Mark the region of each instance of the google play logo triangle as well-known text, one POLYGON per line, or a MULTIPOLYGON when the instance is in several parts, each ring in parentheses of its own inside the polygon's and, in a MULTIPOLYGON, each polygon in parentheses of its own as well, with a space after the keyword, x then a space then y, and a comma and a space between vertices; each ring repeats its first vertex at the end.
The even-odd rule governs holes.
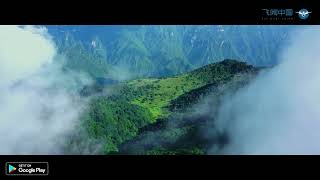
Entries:
POLYGON ((8 169, 9 167, 9 173, 11 173, 15 171, 17 169, 15 167, 9 164, 8 169))

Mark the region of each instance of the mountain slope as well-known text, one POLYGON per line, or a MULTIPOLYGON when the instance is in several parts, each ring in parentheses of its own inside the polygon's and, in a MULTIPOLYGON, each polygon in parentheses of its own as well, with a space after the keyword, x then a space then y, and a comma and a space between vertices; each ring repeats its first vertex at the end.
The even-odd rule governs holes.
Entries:
MULTIPOLYGON (((70 46, 70 39, 74 39, 78 43, 80 43, 86 53, 101 59, 106 65, 97 66, 98 70, 104 67, 117 67, 118 72, 127 72, 127 75, 121 79, 130 79, 149 76, 158 77, 181 74, 208 64, 220 61, 222 59, 236 59, 241 60, 256 66, 269 66, 277 63, 277 55, 281 48, 285 46, 288 41, 290 32, 298 28, 294 26, 221 26, 196 25, 192 26, 188 25, 184 26, 180 25, 175 26, 171 25, 147 25, 145 26, 48 26, 48 30, 53 36, 58 45, 58 48, 64 51, 63 44, 70 46)), ((104 74, 105 78, 109 74, 104 74)))
MULTIPOLYGON (((258 69, 244 63, 233 60, 225 60, 219 63, 211 64, 185 74, 157 79, 141 79, 129 81, 111 85, 105 88, 98 88, 90 93, 96 93, 96 96, 92 99, 90 107, 84 116, 83 121, 83 126, 86 127, 90 137, 96 139, 102 139, 103 143, 103 153, 119 152, 119 146, 127 141, 143 134, 143 128, 147 128, 153 124, 157 127, 157 123, 168 122, 178 117, 184 118, 177 114, 179 108, 179 102, 189 102, 184 104, 190 104, 190 108, 200 100, 194 97, 195 91, 204 96, 201 89, 216 88, 229 82, 242 82, 249 79, 257 73, 258 69)), ((184 132, 188 134, 190 127, 185 127, 176 129, 180 133, 184 132)), ((169 136, 180 137, 175 133, 169 136)))

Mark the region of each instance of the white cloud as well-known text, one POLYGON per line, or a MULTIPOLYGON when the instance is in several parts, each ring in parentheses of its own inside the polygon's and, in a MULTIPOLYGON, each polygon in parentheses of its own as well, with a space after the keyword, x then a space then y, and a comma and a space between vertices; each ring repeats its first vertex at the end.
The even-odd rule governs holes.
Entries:
POLYGON ((56 53, 55 45, 44 27, 25 26, 0 26, 0 144, 0 154, 51 154, 60 153, 60 149, 59 143, 63 143, 63 138, 65 134, 72 130, 79 117, 81 111, 85 104, 78 97, 72 84, 74 84, 76 75, 62 73, 60 67, 55 63, 56 53))
POLYGON ((281 63, 269 72, 261 74, 258 78, 247 87, 241 90, 231 98, 225 100, 224 104, 220 109, 217 124, 222 130, 226 130, 229 133, 231 140, 230 144, 224 149, 223 153, 228 154, 320 154, 320 93, 320 35, 319 26, 310 26, 304 30, 299 32, 294 32, 291 43, 280 57, 281 63))

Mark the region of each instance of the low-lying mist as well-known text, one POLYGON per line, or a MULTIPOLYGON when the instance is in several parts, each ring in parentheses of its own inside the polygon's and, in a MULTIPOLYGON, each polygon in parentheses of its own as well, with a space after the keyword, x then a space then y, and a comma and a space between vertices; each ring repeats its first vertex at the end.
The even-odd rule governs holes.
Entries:
POLYGON ((79 119, 81 113, 86 104, 85 100, 81 99, 78 95, 78 88, 86 84, 90 83, 90 79, 80 73, 70 72, 64 72, 56 59, 62 57, 56 53, 56 47, 46 29, 42 27, 26 26, 1 26, 0 29, 0 144, 0 154, 60 154, 62 145, 64 145, 65 135, 73 130, 79 119))
POLYGON ((302 31, 297 31, 292 34, 291 43, 279 56, 280 63, 269 71, 261 74, 248 86, 242 89, 232 96, 225 99, 218 111, 218 116, 215 124, 217 125, 220 131, 228 132, 230 142, 221 152, 221 154, 320 154, 320 135, 319 131, 320 127, 320 61, 319 57, 320 47, 320 26, 308 26, 302 31))

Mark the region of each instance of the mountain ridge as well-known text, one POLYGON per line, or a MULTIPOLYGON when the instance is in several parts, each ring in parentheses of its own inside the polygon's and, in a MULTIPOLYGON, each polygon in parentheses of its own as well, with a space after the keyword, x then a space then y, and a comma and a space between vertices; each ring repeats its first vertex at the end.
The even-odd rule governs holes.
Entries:
MULTIPOLYGON (((98 88, 96 92, 92 91, 91 93, 99 93, 100 95, 92 99, 90 106, 83 119, 83 124, 90 138, 97 139, 102 139, 104 145, 103 150, 103 154, 107 154, 119 152, 120 145, 125 143, 133 139, 141 136, 141 129, 144 132, 141 128, 163 122, 175 121, 170 119, 177 119, 179 112, 174 108, 179 102, 179 98, 189 102, 189 108, 201 101, 199 100, 192 101, 184 97, 190 93, 199 92, 204 97, 208 96, 198 89, 204 88, 205 89, 213 87, 214 89, 223 85, 229 82, 240 83, 254 77, 260 70, 243 62, 239 62, 235 60, 225 60, 220 62, 211 64, 193 71, 179 75, 165 77, 158 79, 154 78, 150 79, 139 79, 117 83, 106 87, 98 88)), ((210 90, 209 94, 214 92, 210 90)), ((175 130, 182 131, 179 128, 175 130)), ((187 135, 190 132, 186 130, 187 135)), ((191 95, 192 99, 196 99, 191 95)), ((241 84, 240 87, 245 86, 241 84)))
MULTIPOLYGON (((198 26, 186 25, 176 26, 172 25, 162 26, 151 25, 145 26, 108 26, 47 26, 49 32, 54 38, 62 52, 66 50, 60 47, 69 46, 72 41, 82 44, 83 52, 102 60, 104 64, 97 67, 105 66, 109 70, 99 70, 104 77, 108 77, 111 75, 106 71, 111 71, 115 66, 117 70, 115 74, 124 70, 128 74, 121 79, 131 79, 145 77, 159 77, 184 73, 211 63, 219 61, 223 59, 236 59, 245 61, 251 65, 260 66, 271 66, 277 63, 277 58, 279 50, 287 44, 289 39, 289 33, 297 27, 289 26, 254 26, 236 25, 232 26, 218 25, 206 25, 198 26)), ((74 66, 75 69, 83 69, 86 71, 85 67, 74 66)))

